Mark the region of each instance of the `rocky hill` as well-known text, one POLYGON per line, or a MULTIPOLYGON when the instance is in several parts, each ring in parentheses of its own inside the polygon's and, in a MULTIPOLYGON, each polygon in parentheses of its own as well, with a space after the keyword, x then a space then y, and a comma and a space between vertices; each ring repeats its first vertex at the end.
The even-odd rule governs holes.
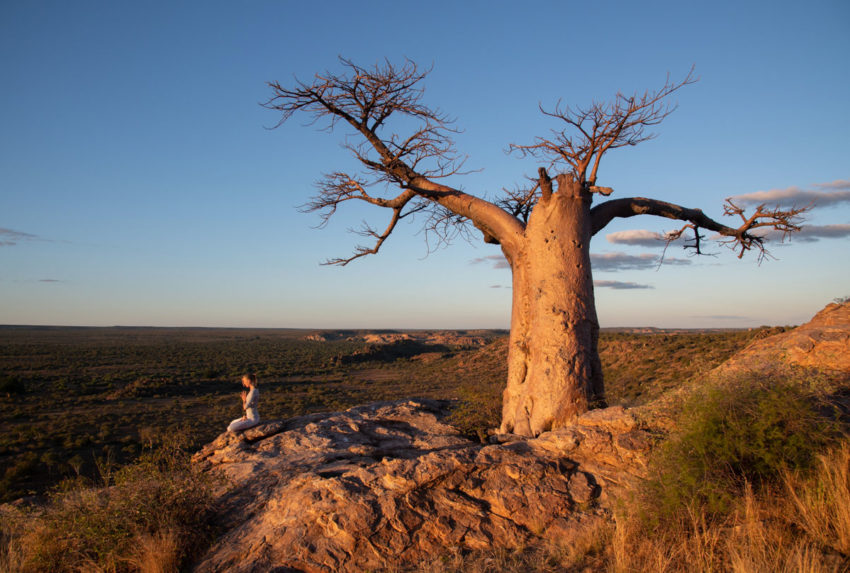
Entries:
POLYGON ((742 370, 757 370, 782 365, 806 368, 833 375, 850 375, 850 303, 828 305, 814 316, 811 321, 794 329, 755 341, 718 368, 718 373, 725 373, 742 370))
POLYGON ((582 416, 575 425, 526 440, 497 435, 486 445, 468 440, 445 422, 448 402, 410 400, 361 406, 339 413, 314 415, 262 424, 241 434, 224 434, 195 455, 194 461, 209 471, 219 470, 228 480, 220 492, 220 522, 225 532, 195 568, 201 572, 295 571, 318 572, 373 570, 419 563, 452 547, 471 549, 521 546, 533 538, 556 536, 563 541, 604 518, 615 493, 644 471, 643 455, 651 442, 629 413, 620 407, 594 411, 582 416))

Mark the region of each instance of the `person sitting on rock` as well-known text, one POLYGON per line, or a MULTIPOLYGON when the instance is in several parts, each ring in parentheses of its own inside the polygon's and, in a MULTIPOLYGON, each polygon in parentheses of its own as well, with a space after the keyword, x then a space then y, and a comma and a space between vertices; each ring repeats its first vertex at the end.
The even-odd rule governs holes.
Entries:
POLYGON ((257 425, 260 421, 257 407, 259 396, 259 391, 257 387, 257 380, 256 375, 252 373, 248 373, 243 376, 241 380, 242 385, 249 389, 249 391, 242 391, 241 394, 243 409, 245 413, 241 418, 234 420, 228 426, 227 431, 234 432, 244 430, 257 425))

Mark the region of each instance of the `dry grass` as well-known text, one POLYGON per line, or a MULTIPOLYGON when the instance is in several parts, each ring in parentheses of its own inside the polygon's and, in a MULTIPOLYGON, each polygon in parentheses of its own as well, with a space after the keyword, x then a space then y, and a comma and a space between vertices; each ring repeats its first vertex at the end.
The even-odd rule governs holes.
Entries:
POLYGON ((127 561, 129 565, 140 573, 175 573, 179 570, 180 560, 180 545, 176 531, 170 530, 158 531, 153 534, 137 534, 134 544, 135 548, 127 561))
POLYGON ((693 512, 678 526, 648 536, 640 521, 627 514, 618 516, 608 562, 609 570, 614 572, 645 571, 669 572, 690 571, 733 571, 737 573, 826 572, 850 570, 850 548, 847 544, 850 521, 850 443, 846 442, 838 448, 820 456, 817 470, 808 476, 786 471, 784 477, 784 490, 755 494, 748 488, 727 520, 708 524, 701 513, 693 512))
POLYGON ((93 484, 84 479, 75 480, 53 494, 48 504, 26 511, 7 510, 1 523, 0 571, 33 572, 173 573, 188 565, 194 555, 204 547, 213 533, 209 521, 214 483, 208 476, 198 474, 189 463, 188 456, 176 443, 162 445, 135 463, 116 472, 104 471, 101 484, 93 484))
POLYGON ((850 555, 850 447, 844 446, 828 454, 819 456, 819 469, 816 482, 811 484, 790 473, 786 475, 785 483, 788 495, 798 517, 797 525, 819 544, 845 555, 850 555))

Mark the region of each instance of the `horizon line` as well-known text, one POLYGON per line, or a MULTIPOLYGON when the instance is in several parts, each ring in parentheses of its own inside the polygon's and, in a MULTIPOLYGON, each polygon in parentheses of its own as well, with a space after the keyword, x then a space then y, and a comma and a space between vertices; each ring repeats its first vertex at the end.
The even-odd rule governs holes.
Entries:
MULTIPOLYGON (((510 332, 510 327, 359 327, 323 327, 285 326, 204 326, 182 325, 124 325, 120 324, 110 325, 52 324, 0 324, 0 328, 4 329, 25 328, 69 328, 92 329, 173 329, 212 330, 271 330, 308 331, 497 331, 510 332)), ((757 326, 657 326, 648 325, 630 326, 626 325, 614 326, 600 326, 600 330, 643 329, 662 330, 748 330, 757 328, 786 327, 799 325, 762 324, 757 326)))

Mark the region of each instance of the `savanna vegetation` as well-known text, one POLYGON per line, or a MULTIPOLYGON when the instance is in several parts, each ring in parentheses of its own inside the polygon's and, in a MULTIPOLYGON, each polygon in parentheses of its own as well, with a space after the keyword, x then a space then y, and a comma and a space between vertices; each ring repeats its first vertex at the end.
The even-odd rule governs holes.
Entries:
MULTIPOLYGON (((0 570, 43 571, 178 571, 215 536, 210 477, 198 475, 188 462, 189 452, 214 438, 240 411, 238 378, 245 371, 256 371, 262 383, 261 415, 278 419, 308 412, 336 410, 371 401, 412 396, 456 398, 453 423, 474 438, 499 424, 501 391, 506 373, 507 336, 503 331, 473 332, 484 344, 468 346, 404 341, 388 345, 370 344, 348 332, 327 342, 305 340, 310 331, 199 329, 95 329, 0 327, 0 422, 3 498, 31 511, 1 513, 0 570)), ((759 329, 750 331, 653 333, 603 332, 599 343, 610 403, 644 407, 669 390, 688 385, 675 411, 674 430, 654 449, 648 481, 618 508, 613 520, 566 544, 549 543, 508 551, 466 553, 450 550, 418 568, 423 571, 760 571, 838 571, 850 568, 850 446, 844 437, 844 404, 847 382, 790 371, 748 379, 734 378, 702 383, 709 371, 752 340, 781 329, 759 329)))
MULTIPOLYGON (((357 338, 353 330, 324 343, 305 339, 313 331, 283 330, 5 327, 0 328, 0 486, 0 502, 43 492, 67 477, 96 477, 98 464, 121 466, 137 458, 145 448, 157 444, 163 435, 181 435, 186 448, 194 450, 219 435, 230 420, 241 416, 238 380, 249 370, 258 374, 262 390, 261 415, 265 418, 284 418, 311 412, 340 410, 367 402, 412 396, 459 399, 455 422, 471 435, 482 435, 499 424, 501 394, 506 376, 507 334, 499 331, 473 332, 485 345, 461 346, 403 341, 390 345, 374 345, 357 338)), ((637 405, 690 377, 717 365, 761 331, 639 334, 604 332, 600 343, 611 404, 637 405)))

